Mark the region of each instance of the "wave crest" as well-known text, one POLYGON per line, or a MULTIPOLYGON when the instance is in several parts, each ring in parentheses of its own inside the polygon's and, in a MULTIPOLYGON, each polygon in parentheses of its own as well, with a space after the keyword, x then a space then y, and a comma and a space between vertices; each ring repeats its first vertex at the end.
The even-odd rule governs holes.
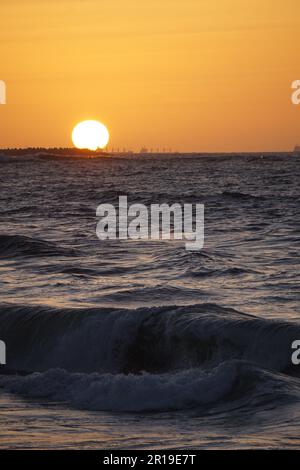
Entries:
POLYGON ((75 255, 75 251, 70 249, 65 248, 58 246, 54 243, 47 241, 42 240, 20 235, 12 235, 0 234, 0 257, 5 258, 11 258, 20 256, 25 257, 62 256, 66 256, 75 255))
POLYGON ((204 304, 180 307, 174 306, 131 309, 98 308, 76 309, 53 309, 48 307, 7 305, 0 306, 0 323, 1 335, 7 346, 9 367, 20 370, 41 371, 53 368, 63 368, 71 372, 138 373, 144 371, 152 373, 166 373, 172 371, 200 367, 205 370, 210 370, 225 360, 234 359, 245 360, 262 367, 278 371, 283 371, 290 366, 291 350, 291 343, 300 336, 300 327, 297 323, 263 319, 211 304, 204 304))

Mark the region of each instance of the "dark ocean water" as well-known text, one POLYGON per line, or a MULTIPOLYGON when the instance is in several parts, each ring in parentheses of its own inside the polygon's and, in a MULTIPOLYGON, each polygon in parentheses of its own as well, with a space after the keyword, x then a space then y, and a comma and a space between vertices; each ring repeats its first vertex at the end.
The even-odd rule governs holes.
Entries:
POLYGON ((0 338, 7 344, 7 369, 30 372, 25 375, 6 375, 2 365, 0 404, 1 447, 189 448, 300 447, 300 383, 298 367, 291 364, 292 342, 300 338, 300 228, 299 205, 300 158, 287 155, 250 155, 191 155, 108 158, 53 157, 49 155, 13 157, 0 156, 0 338), (205 245, 201 251, 189 252, 181 240, 145 241, 120 240, 100 241, 96 235, 96 208, 101 203, 118 204, 119 195, 128 195, 128 203, 197 203, 205 205, 205 245))

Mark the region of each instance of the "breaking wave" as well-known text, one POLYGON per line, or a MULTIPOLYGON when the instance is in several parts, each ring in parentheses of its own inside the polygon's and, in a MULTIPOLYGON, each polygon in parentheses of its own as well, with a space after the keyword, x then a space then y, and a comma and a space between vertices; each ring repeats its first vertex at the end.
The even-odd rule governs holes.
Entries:
POLYGON ((300 397, 297 380, 281 373, 289 373, 292 341, 300 335, 300 327, 297 323, 263 319, 211 304, 205 304, 181 307, 165 307, 130 309, 96 308, 84 309, 56 309, 34 306, 19 306, 6 304, 1 306, 0 325, 1 336, 7 346, 7 362, 13 371, 22 371, 21 375, 1 375, 0 385, 10 391, 33 397, 41 397, 53 400, 66 401, 76 407, 98 410, 141 411, 176 409, 198 407, 225 400, 258 400, 268 394, 277 400, 284 395, 300 397))

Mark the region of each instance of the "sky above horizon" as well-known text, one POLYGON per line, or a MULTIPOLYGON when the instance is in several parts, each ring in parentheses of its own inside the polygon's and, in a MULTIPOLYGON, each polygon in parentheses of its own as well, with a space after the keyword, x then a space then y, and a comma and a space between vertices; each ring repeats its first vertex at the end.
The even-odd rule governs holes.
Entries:
POLYGON ((0 79, 7 83, 7 105, 0 105, 0 147, 63 147, 72 146, 71 132, 74 125, 83 119, 98 119, 108 127, 111 137, 109 146, 138 150, 143 146, 150 148, 170 148, 181 151, 223 152, 289 150, 300 141, 300 107, 291 103, 291 82, 300 78, 299 61, 300 26, 300 0, 120 0, 1 0, 0 59, 0 79))

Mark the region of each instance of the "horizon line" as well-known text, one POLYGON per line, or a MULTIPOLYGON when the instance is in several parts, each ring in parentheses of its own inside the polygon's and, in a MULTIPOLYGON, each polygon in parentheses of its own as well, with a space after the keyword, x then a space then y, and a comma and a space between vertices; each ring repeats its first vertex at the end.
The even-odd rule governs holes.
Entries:
POLYGON ((134 150, 123 148, 122 149, 118 148, 109 150, 103 149, 92 150, 88 149, 79 149, 75 147, 63 147, 59 146, 51 147, 46 147, 41 146, 35 147, 30 146, 24 147, 0 147, 0 151, 21 151, 30 150, 37 151, 41 150, 54 151, 70 151, 78 153, 82 152, 86 153, 95 154, 100 153, 133 154, 237 154, 241 153, 254 154, 259 153, 263 154, 272 153, 294 153, 299 145, 295 145, 294 149, 284 150, 243 150, 221 151, 187 150, 181 150, 183 151, 168 149, 164 149, 157 151, 155 150, 151 151, 146 149, 146 151, 138 150, 134 150))

